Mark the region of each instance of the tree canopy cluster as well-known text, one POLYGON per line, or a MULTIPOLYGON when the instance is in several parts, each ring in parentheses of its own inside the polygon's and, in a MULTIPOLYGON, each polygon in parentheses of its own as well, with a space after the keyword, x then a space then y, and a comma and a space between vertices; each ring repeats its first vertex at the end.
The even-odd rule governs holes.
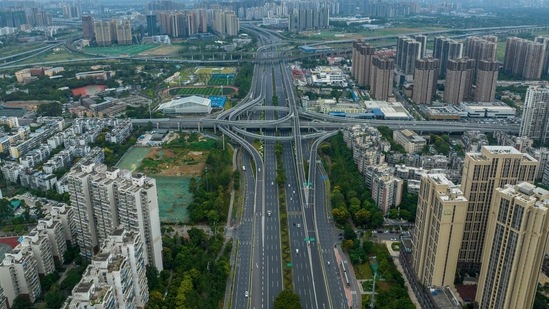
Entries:
POLYGON ((301 309, 302 307, 300 303, 300 299, 298 295, 292 291, 287 289, 283 289, 279 294, 275 300, 274 305, 274 309, 301 309))
POLYGON ((384 279, 388 286, 376 288, 376 300, 375 305, 376 309, 390 309, 394 308, 405 309, 411 309, 415 308, 409 297, 405 286, 405 282, 400 272, 396 268, 388 251, 384 244, 377 244, 370 241, 364 241, 364 247, 368 255, 375 255, 378 266, 378 274, 384 279))
POLYGON ((51 116, 53 117, 58 116, 62 116, 63 111, 61 103, 53 102, 52 103, 40 104, 37 109, 36 115, 39 116, 51 116))
POLYGON ((220 308, 224 297, 227 279, 230 269, 229 257, 231 250, 231 244, 227 245, 217 261, 216 258, 223 246, 223 237, 219 234, 209 237, 200 229, 193 228, 188 231, 188 238, 177 235, 163 238, 163 256, 164 270, 159 274, 157 269, 151 266, 147 267, 147 276, 150 294, 150 298, 147 308, 152 309, 220 308), (164 292, 167 293, 164 299, 164 292))
POLYGON ((380 209, 376 206, 371 197, 370 191, 366 187, 363 176, 360 173, 353 159, 352 153, 345 143, 341 132, 320 147, 324 155, 329 156, 327 170, 331 184, 332 189, 331 196, 331 202, 333 209, 332 213, 334 219, 338 224, 343 225, 351 218, 355 225, 365 228, 377 228, 383 224, 383 216, 380 209))
POLYGON ((406 152, 403 146, 395 142, 394 141, 392 137, 393 135, 393 130, 386 126, 379 126, 381 127, 377 127, 378 130, 385 139, 389 142, 391 146, 391 150, 402 153, 406 153, 406 152))
POLYGON ((189 216, 190 223, 200 223, 207 222, 211 224, 223 222, 226 220, 230 198, 229 186, 233 175, 232 170, 232 161, 231 152, 224 150, 221 142, 215 141, 206 160, 206 167, 200 179, 192 178, 189 186, 189 190, 193 195, 193 202, 188 206, 189 216))
POLYGON ((252 63, 243 63, 239 68, 239 69, 234 82, 235 86, 239 88, 238 94, 234 97, 243 97, 250 91, 253 75, 254 67, 252 63))

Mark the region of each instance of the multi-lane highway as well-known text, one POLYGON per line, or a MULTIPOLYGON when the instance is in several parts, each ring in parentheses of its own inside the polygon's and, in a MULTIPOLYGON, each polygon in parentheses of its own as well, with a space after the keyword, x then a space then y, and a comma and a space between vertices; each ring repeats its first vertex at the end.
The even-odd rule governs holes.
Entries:
POLYGON ((338 243, 338 232, 330 218, 328 207, 329 196, 327 176, 317 161, 317 151, 320 143, 339 129, 355 124, 384 125, 394 129, 410 127, 417 131, 430 132, 461 132, 469 130, 517 132, 518 125, 482 124, 474 123, 354 119, 335 117, 305 112, 299 109, 288 64, 282 59, 273 60, 280 42, 279 38, 263 29, 246 26, 258 36, 260 45, 255 56, 254 78, 250 92, 236 107, 211 117, 197 119, 134 119, 134 124, 143 124, 152 121, 157 128, 210 128, 218 129, 241 146, 244 151, 239 169, 243 175, 242 211, 236 234, 237 252, 232 271, 231 308, 272 308, 277 295, 284 289, 283 271, 291 266, 293 291, 299 295, 303 308, 359 308, 361 301, 356 283, 345 279, 339 269, 339 263, 347 264, 346 258, 338 243), (286 177, 284 187, 287 219, 281 223, 277 169, 284 169, 286 177), (291 261, 282 261, 281 226, 288 226, 291 261), (275 151, 276 141, 282 144, 282 166, 277 166, 275 151), (273 101, 275 95, 279 99, 276 107, 273 101))
MULTIPOLYGON (((304 184, 308 182, 304 168, 304 152, 302 142, 302 129, 291 77, 287 64, 282 61, 272 61, 272 53, 277 53, 278 38, 257 28, 251 30, 256 31, 263 46, 258 49, 256 59, 269 59, 256 64, 254 81, 249 95, 239 104, 229 111, 220 114, 214 119, 204 119, 201 124, 203 128, 210 121, 225 134, 241 145, 249 153, 243 156, 241 169, 245 180, 242 216, 237 231, 237 253, 234 265, 231 308, 272 308, 275 299, 283 287, 283 267, 291 267, 294 291, 299 295, 303 308, 339 308, 340 304, 347 303, 343 293, 343 284, 341 280, 328 283, 327 279, 337 274, 328 275, 323 261, 322 240, 318 237, 314 198, 309 197, 313 187, 304 184), (279 192, 276 179, 278 167, 285 170, 286 180, 284 187, 288 217, 287 221, 281 223, 279 209, 279 192), (288 225, 291 256, 291 261, 282 261, 280 225, 288 225), (275 141, 279 136, 283 137, 282 147, 283 167, 276 166, 275 141), (237 123, 273 124, 268 127, 236 127, 237 123), (261 139, 262 148, 257 149, 253 139, 261 139), (278 107, 272 107, 274 95, 278 98, 278 107), (278 124, 288 123, 284 130, 278 131, 278 124)), ((334 252, 332 248, 337 241, 325 235, 327 252, 334 252)), ((174 125, 173 121, 160 121, 156 126, 167 125, 174 125)), ((318 131, 312 138, 327 135, 318 131)), ((176 126, 181 129, 183 124, 177 121, 176 126)))

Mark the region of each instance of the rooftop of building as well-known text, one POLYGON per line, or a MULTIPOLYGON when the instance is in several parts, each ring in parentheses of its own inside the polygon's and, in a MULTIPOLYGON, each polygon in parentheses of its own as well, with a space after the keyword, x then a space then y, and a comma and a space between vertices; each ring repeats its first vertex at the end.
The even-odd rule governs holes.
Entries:
POLYGON ((502 155, 507 155, 522 156, 523 161, 538 162, 535 158, 526 153, 523 153, 511 146, 490 146, 486 145, 482 147, 480 154, 479 152, 466 153, 470 158, 475 161, 485 161, 489 160, 487 156, 502 155))
POLYGON ((445 185, 447 186, 445 191, 439 191, 439 198, 443 201, 466 201, 468 200, 464 197, 460 187, 456 185, 450 180, 449 180, 445 174, 428 174, 425 176, 431 179, 436 182, 434 183, 445 185))
POLYGON ((0 243, 0 265, 1 263, 1 262, 4 258, 5 257, 5 253, 7 253, 11 252, 13 248, 9 245, 0 243))
POLYGON ((387 118, 410 118, 411 116, 403 106, 400 102, 392 102, 373 100, 363 101, 367 109, 375 113, 377 111, 382 112, 383 116, 387 118))
POLYGON ((549 203, 549 191, 545 189, 536 186, 530 183, 526 182, 522 182, 515 185, 506 185, 505 188, 498 188, 503 192, 523 201, 524 202, 535 202, 534 206, 544 210, 548 209, 549 203))
POLYGON ((125 230, 122 228, 117 228, 119 229, 115 229, 112 233, 112 235, 117 236, 121 236, 123 235, 125 230))
POLYGON ((78 293, 88 293, 93 286, 93 281, 88 281, 82 280, 76 285, 73 291, 73 292, 78 293))
POLYGON ((413 143, 423 143, 427 141, 422 137, 420 136, 415 132, 413 131, 408 129, 406 129, 398 131, 409 141, 413 143))
POLYGON ((431 287, 430 291, 434 301, 438 308, 453 309, 457 309, 462 308, 461 305, 452 291, 447 287, 431 287))

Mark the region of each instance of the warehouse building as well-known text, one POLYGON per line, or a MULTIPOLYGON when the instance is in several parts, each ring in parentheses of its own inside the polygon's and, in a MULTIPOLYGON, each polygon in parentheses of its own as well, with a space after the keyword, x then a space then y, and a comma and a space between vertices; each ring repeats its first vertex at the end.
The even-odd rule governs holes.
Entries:
POLYGON ((188 96, 190 97, 177 98, 169 102, 164 103, 160 105, 158 109, 165 114, 179 115, 192 114, 208 114, 212 112, 212 107, 211 100, 207 98, 196 96, 188 96))

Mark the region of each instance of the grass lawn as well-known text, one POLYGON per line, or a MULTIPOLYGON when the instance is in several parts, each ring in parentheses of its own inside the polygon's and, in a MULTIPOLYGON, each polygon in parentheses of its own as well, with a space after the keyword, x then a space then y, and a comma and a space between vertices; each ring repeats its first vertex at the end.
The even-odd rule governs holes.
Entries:
POLYGON ((371 281, 364 281, 360 284, 362 284, 363 289, 366 293, 366 291, 371 291, 372 289, 373 282, 371 281))
POLYGON ((208 82, 208 85, 233 85, 234 83, 234 78, 217 78, 211 77, 208 82))
POLYGON ((85 59, 90 57, 88 56, 76 53, 72 53, 64 49, 63 50, 54 52, 55 51, 49 51, 45 53, 39 55, 35 57, 30 58, 20 62, 21 64, 43 62, 58 61, 74 59, 85 59))
POLYGON ((35 43, 31 44, 24 44, 13 46, 8 46, 0 48, 0 57, 4 57, 24 52, 42 47, 46 46, 45 45, 44 43, 35 43))
POLYGON ((502 40, 498 41, 497 45, 496 56, 496 60, 501 61, 503 61, 505 56, 506 40, 505 38, 504 40, 502 40))
POLYGON ((389 289, 390 287, 390 285, 385 281, 377 281, 376 283, 378 288, 382 290, 386 290, 385 291, 389 289))
POLYGON ((399 27, 395 28, 387 28, 372 30, 365 29, 361 31, 355 33, 351 33, 340 31, 329 30, 309 31, 299 33, 295 38, 302 40, 339 40, 337 39, 345 40, 361 38, 366 37, 373 37, 389 35, 403 35, 409 33, 444 30, 448 28, 440 27, 411 28, 404 27, 399 27))
POLYGON ((371 268, 369 262, 367 262, 360 265, 353 265, 355 272, 356 278, 360 280, 361 279, 373 279, 373 276, 371 268))
POLYGON ((117 55, 121 54, 136 55, 151 49, 158 47, 158 45, 112 45, 114 46, 100 47, 89 47, 84 49, 85 52, 106 55, 117 55))

